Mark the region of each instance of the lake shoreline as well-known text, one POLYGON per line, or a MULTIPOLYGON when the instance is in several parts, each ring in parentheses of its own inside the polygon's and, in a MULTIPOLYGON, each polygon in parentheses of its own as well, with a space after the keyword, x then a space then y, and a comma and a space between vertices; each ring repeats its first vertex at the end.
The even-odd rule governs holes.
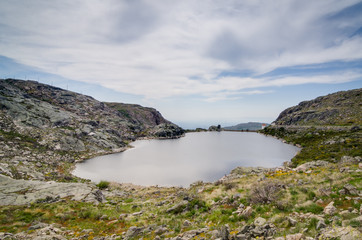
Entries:
MULTIPOLYGON (((167 182, 162 184, 158 183, 159 184, 139 184, 132 181, 120 181, 104 178, 98 177, 98 180, 93 180, 96 178, 85 177, 74 172, 76 168, 78 163, 83 163, 94 158, 90 158, 77 162, 77 163, 72 170, 72 174, 80 178, 90 180, 96 183, 102 180, 116 183, 121 184, 131 184, 135 186, 146 187, 152 186, 167 187, 165 188, 172 187, 178 187, 182 186, 183 188, 187 188, 194 183, 199 181, 208 182, 210 183, 219 181, 233 173, 237 168, 243 167, 242 162, 238 163, 240 165, 236 165, 223 173, 220 177, 218 177, 214 180, 203 179, 199 180, 190 181, 190 183, 184 184, 175 184, 171 182, 167 182)), ((128 143, 128 146, 120 151, 103 154, 94 157, 101 157, 114 154, 114 153, 127 152, 126 150, 138 148, 131 145, 136 141, 128 143)), ((269 166, 259 167, 264 165, 253 166, 251 167, 258 169, 262 168, 266 170, 269 170, 280 167, 286 162, 284 161, 276 166, 268 167, 269 166)), ((162 139, 148 138, 136 139, 139 140, 164 140, 162 139)), ((300 149, 293 154, 291 159, 299 153, 300 149)), ((255 132, 259 135, 270 137, 266 135, 259 132, 255 132)), ((222 131, 226 133, 231 133, 236 131, 222 131)), ((282 142, 283 144, 287 143, 273 137, 275 139, 282 142)), ((245 131, 239 133, 249 133, 245 131)), ((287 144, 294 147, 296 145, 287 144)), ((251 166, 243 166, 248 168, 251 166)), ((229 142, 225 144, 230 145, 229 142)), ((97 161, 101 161, 98 158, 97 161)), ((208 132, 209 134, 213 132, 208 132)), ((104 163, 107 165, 107 162, 104 163)), ((191 133, 194 134, 196 133, 191 133)), ((235 136, 237 135, 232 135, 235 136)))

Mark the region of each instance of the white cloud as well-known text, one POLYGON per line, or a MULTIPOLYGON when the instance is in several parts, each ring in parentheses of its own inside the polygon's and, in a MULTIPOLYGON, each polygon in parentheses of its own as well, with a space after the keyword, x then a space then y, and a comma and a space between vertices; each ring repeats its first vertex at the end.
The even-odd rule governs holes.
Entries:
MULTIPOLYGON (((55 1, 30 1, 2 0, 0 4, 0 49, 2 55, 15 59, 20 62, 70 79, 99 84, 123 92, 142 95, 148 98, 159 98, 197 94, 204 96, 207 101, 213 101, 238 98, 245 93, 245 89, 273 86, 309 83, 332 83, 344 81, 351 81, 362 76, 359 71, 336 74, 328 73, 305 77, 293 76, 274 78, 258 78, 254 76, 283 67, 324 63, 334 61, 350 61, 362 59, 362 37, 348 38, 352 33, 362 25, 362 18, 356 17, 349 21, 333 20, 333 16, 342 10, 359 2, 350 0, 346 1, 231 1, 103 1, 99 0, 55 1), (223 72, 236 70, 253 72, 249 77, 217 77, 223 72)), ((249 91, 249 94, 262 93, 249 91)))

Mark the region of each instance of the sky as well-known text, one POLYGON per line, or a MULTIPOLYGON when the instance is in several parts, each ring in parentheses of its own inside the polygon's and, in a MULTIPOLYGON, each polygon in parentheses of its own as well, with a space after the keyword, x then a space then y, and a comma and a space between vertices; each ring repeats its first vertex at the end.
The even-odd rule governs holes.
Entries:
POLYGON ((30 79, 89 95, 101 101, 134 103, 156 108, 167 119, 185 128, 206 127, 217 124, 224 126, 253 121, 272 123, 281 111, 300 102, 338 91, 362 88, 362 1, 348 0, 302 0, 206 0, 200 1, 188 0, 178 1, 156 0, 0 0, 0 78, 30 79))

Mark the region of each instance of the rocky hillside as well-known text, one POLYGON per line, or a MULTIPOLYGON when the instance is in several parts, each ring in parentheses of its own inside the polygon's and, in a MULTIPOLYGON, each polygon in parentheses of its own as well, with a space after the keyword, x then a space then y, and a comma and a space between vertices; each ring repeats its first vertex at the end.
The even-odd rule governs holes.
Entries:
POLYGON ((316 98, 315 100, 301 102, 297 106, 291 107, 283 111, 275 121, 275 125, 340 125, 344 126, 361 125, 362 121, 362 88, 348 91, 343 91, 316 98))
MULTIPOLYGON (((32 81, 26 81, 10 79, 0 80, 0 139, 2 146, 0 153, 3 172, 11 176, 8 164, 14 158, 32 159, 32 155, 36 155, 39 168, 44 164, 38 162, 43 158, 48 160, 48 165, 54 159, 56 166, 60 162, 72 161, 89 156, 109 152, 121 151, 127 146, 128 142, 141 137, 160 137, 169 138, 180 137, 183 133, 182 129, 163 118, 159 112, 151 108, 147 108, 136 105, 99 102, 91 97, 32 81), (58 157, 49 156, 54 154, 58 157), (30 154, 28 158, 26 153, 30 154)), ((18 166, 12 168, 19 170, 18 166)))
MULTIPOLYGON (((352 126, 321 125, 328 124, 318 120, 318 125, 276 125, 265 128, 263 133, 281 138, 286 142, 299 145, 303 148, 292 161, 275 168, 262 168, 238 167, 214 183, 194 182, 189 188, 152 186, 146 187, 102 181, 96 185, 73 177, 69 173, 74 161, 95 153, 105 153, 126 145, 127 141, 142 136, 175 137, 182 133, 181 129, 165 120, 154 110, 138 106, 99 102, 89 97, 29 81, 2 80, 0 87, 1 98, 0 127, 0 239, 15 239, 20 240, 35 239, 80 240, 84 239, 111 240, 122 239, 127 240, 140 239, 191 240, 200 239, 226 240, 265 239, 288 240, 315 240, 326 239, 357 240, 362 239, 362 131, 355 121, 352 126)), ((355 103, 343 110, 349 116, 356 116, 360 110, 355 103)), ((328 105, 328 98, 319 104, 325 108, 333 108, 335 104, 328 105)), ((332 122, 327 116, 325 122, 332 122)))

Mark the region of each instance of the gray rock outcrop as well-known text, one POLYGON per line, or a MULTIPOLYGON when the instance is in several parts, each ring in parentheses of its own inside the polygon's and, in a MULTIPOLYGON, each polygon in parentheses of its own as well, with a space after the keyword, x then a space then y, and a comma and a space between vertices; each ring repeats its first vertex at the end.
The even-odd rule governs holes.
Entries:
POLYGON ((51 202, 58 201, 63 198, 69 198, 73 200, 97 203, 105 201, 105 199, 101 191, 91 184, 77 183, 60 183, 51 181, 50 182, 23 180, 16 180, 0 174, 0 205, 24 205, 37 202, 51 202))

